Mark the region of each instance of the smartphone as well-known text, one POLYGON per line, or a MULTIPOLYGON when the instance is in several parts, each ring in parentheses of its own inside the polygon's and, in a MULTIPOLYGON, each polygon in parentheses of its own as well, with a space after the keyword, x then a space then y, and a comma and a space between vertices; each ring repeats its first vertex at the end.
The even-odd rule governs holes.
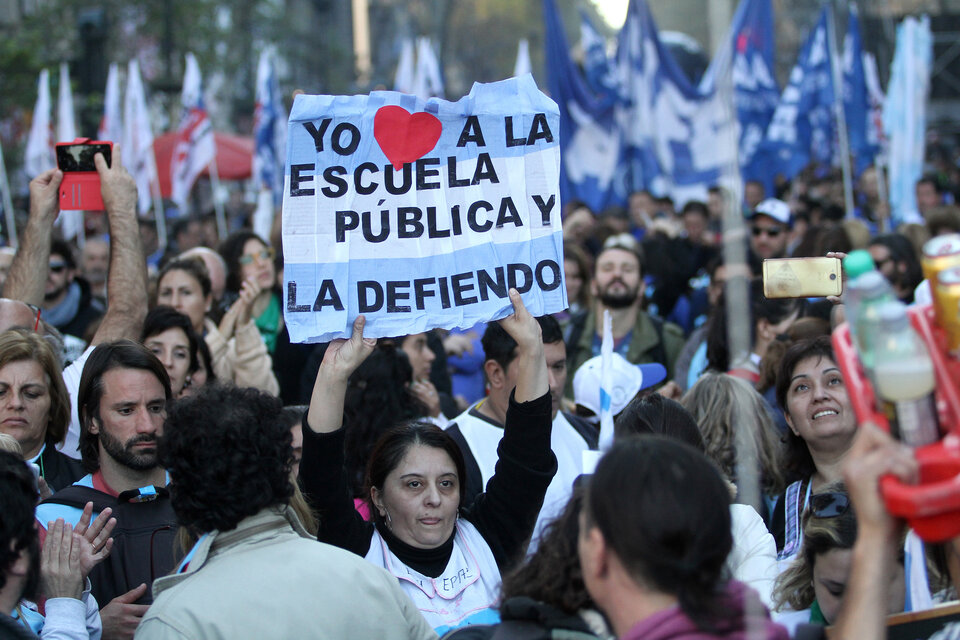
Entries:
POLYGON ((768 298, 801 298, 839 296, 842 292, 842 279, 841 262, 838 258, 819 257, 815 258, 764 259, 762 272, 764 295, 768 298))
POLYGON ((103 155, 108 167, 111 166, 112 156, 112 142, 89 141, 80 143, 65 143, 56 145, 57 164, 62 172, 96 172, 96 167, 94 161, 95 154, 99 153, 103 155))
POLYGON ((71 142, 56 144, 57 166, 64 174, 60 189, 60 209, 65 210, 103 210, 100 179, 94 161, 94 156, 98 153, 102 154, 107 166, 111 167, 113 143, 108 141, 92 141, 86 138, 78 138, 71 142))

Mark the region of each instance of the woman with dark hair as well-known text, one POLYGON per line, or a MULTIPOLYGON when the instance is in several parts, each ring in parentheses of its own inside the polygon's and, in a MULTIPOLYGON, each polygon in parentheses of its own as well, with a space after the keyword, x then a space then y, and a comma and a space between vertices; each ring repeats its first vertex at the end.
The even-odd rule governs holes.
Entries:
MULTIPOLYGON (((756 590, 762 601, 769 607, 774 580, 777 574, 775 544, 758 512, 750 505, 733 502, 738 489, 726 478, 728 491, 724 498, 729 510, 729 517, 732 527, 733 546, 725 562, 732 576, 756 590)), ((701 453, 706 454, 706 447, 696 420, 681 404, 658 394, 635 398, 615 420, 615 442, 637 435, 649 435, 662 436, 683 442, 701 453)), ((749 471, 760 473, 758 468, 749 471)))
POLYGON ((253 284, 245 286, 218 325, 211 316, 212 294, 210 277, 203 261, 198 258, 178 258, 167 263, 158 276, 155 304, 169 306, 189 317, 194 330, 203 340, 201 351, 207 350, 206 367, 207 377, 231 381, 241 387, 254 387, 275 395, 279 392, 279 387, 272 371, 271 357, 251 317, 251 305, 259 289, 253 284))
MULTIPOLYGON (((807 623, 830 625, 835 623, 842 605, 850 572, 854 546, 857 536, 857 521, 843 483, 835 483, 826 487, 823 492, 811 496, 811 509, 804 515, 802 549, 790 565, 777 579, 774 595, 777 621, 791 629, 798 624, 807 623)), ((900 550, 889 587, 886 607, 888 614, 899 613, 905 610, 907 588, 904 570, 903 545, 900 550)))
POLYGON ((496 625, 475 625, 455 630, 444 636, 444 640, 489 640, 493 638, 538 637, 555 637, 559 634, 570 640, 586 640, 610 637, 610 632, 586 589, 578 556, 579 521, 583 506, 584 485, 574 487, 571 498, 562 512, 545 528, 536 550, 523 564, 504 577, 501 588, 500 623, 496 625))
POLYGON ((0 334, 0 432, 12 436, 20 445, 24 460, 36 465, 49 490, 56 491, 73 483, 86 475, 80 463, 57 450, 56 446, 65 440, 69 423, 71 407, 69 395, 64 385, 59 360, 49 342, 36 333, 23 329, 11 329, 0 334))
POLYGON ((772 623, 754 593, 736 580, 724 580, 725 565, 733 543, 727 488, 713 464, 694 448, 668 437, 642 436, 621 440, 602 458, 588 484, 581 520, 579 554, 585 586, 600 610, 605 613, 617 636, 625 640, 687 638, 740 637, 777 638, 788 638, 784 629, 772 623))
POLYGON ((254 232, 247 230, 241 230, 233 233, 225 239, 219 248, 219 252, 227 264, 226 292, 240 297, 245 289, 253 294, 249 314, 255 323, 268 350, 272 354, 276 347, 278 338, 284 327, 274 261, 276 251, 254 232))
POLYGON ((914 300, 914 291, 923 279, 922 268, 912 244, 905 236, 895 233, 875 237, 869 242, 868 250, 876 265, 877 270, 889 281, 898 299, 907 304, 912 304, 914 300))
POLYGON ((799 316, 801 311, 801 302, 796 299, 768 299, 763 294, 762 279, 756 278, 749 283, 749 311, 748 320, 750 331, 750 353, 731 353, 728 341, 728 321, 726 305, 727 290, 723 293, 711 313, 707 338, 707 351, 708 369, 742 378, 755 385, 760 381, 760 364, 770 344, 786 331, 799 316))
POLYGON ((797 342, 788 349, 781 360, 776 386, 777 402, 783 410, 788 427, 782 467, 789 485, 779 499, 773 515, 771 530, 776 540, 782 567, 800 550, 802 539, 801 523, 811 494, 818 492, 831 483, 840 481, 842 464, 856 434, 857 420, 828 335, 797 342))
POLYGON ((146 316, 140 342, 160 360, 169 375, 174 398, 182 397, 184 390, 192 385, 191 375, 199 369, 198 344, 199 340, 188 317, 170 307, 160 306, 151 310, 146 316))
POLYGON ((465 465, 457 442, 435 425, 419 422, 403 424, 384 433, 373 450, 366 472, 373 523, 364 522, 352 505, 344 471, 343 444, 343 400, 350 375, 374 349, 375 340, 363 338, 364 317, 357 318, 350 341, 336 340, 329 345, 319 370, 304 425, 304 444, 300 478, 307 498, 323 514, 318 539, 357 553, 396 576, 405 592, 439 633, 467 624, 495 622, 501 573, 520 557, 531 534, 547 488, 558 466, 550 447, 551 409, 547 371, 538 322, 525 309, 517 291, 510 289, 515 314, 499 322, 518 344, 518 382, 508 409, 497 472, 471 506, 463 504, 465 465))

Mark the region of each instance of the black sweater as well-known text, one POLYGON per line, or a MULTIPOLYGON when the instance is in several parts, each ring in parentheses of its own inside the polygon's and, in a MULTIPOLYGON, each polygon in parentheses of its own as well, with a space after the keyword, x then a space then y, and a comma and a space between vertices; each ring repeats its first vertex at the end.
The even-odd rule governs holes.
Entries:
MULTIPOLYGON (((460 515, 475 526, 489 546, 502 573, 521 558, 533 529, 547 489, 557 469, 557 460, 551 449, 551 399, 548 393, 533 401, 518 404, 511 393, 504 434, 498 449, 498 464, 486 490, 467 509, 461 508, 460 515)), ((320 518, 319 540, 365 556, 369 549, 375 525, 364 521, 355 509, 344 467, 344 428, 328 434, 317 434, 309 428, 304 420, 302 457, 299 476, 304 493, 311 504, 318 510, 320 518)), ((383 536, 392 551, 412 568, 426 575, 436 572, 437 558, 414 558, 387 531, 383 536)), ((445 545, 447 561, 453 545, 445 545)))

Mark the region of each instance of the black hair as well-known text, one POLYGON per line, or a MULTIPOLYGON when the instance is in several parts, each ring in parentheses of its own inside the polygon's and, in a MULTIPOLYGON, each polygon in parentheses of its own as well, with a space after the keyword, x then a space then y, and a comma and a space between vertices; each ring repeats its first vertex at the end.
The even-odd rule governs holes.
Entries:
POLYGON ((692 414, 683 407, 680 403, 656 393, 645 396, 636 396, 616 418, 614 428, 615 439, 619 439, 635 435, 657 435, 670 437, 681 441, 704 453, 706 449, 698 424, 692 414))
POLYGON ((568 614, 575 615, 580 611, 596 607, 584 583, 578 553, 579 519, 583 504, 585 485, 574 485, 570 499, 563 511, 545 528, 535 551, 525 562, 503 578, 501 589, 501 600, 524 596, 555 607, 568 614))
POLYGON ((634 581, 657 591, 675 596, 682 611, 701 629, 708 630, 725 617, 721 602, 724 565, 733 543, 727 486, 717 469, 701 452, 673 438, 646 435, 619 440, 600 461, 588 485, 584 511, 587 528, 597 528, 608 546, 634 581))
MULTIPOLYGON (((481 339, 481 343, 484 351, 484 360, 495 360, 505 372, 511 363, 517 356, 517 343, 502 327, 498 322, 489 322, 481 339)), ((551 314, 536 318, 540 326, 543 345, 558 343, 563 341, 563 333, 558 321, 551 314)))
POLYGON ((207 380, 206 385, 217 381, 217 377, 213 365, 212 355, 208 346, 204 339, 199 339, 197 352, 199 360, 202 360, 207 376, 207 380))
POLYGON ((160 305, 149 311, 145 318, 140 342, 146 343, 147 339, 158 335, 170 329, 178 328, 182 330, 187 337, 190 354, 190 360, 189 373, 196 372, 199 366, 198 353, 200 340, 195 331, 189 317, 168 306, 160 305))
POLYGON ((911 302, 914 289, 918 286, 923 279, 922 269, 913 245, 905 236, 895 233, 877 236, 871 239, 868 246, 883 246, 890 252, 890 256, 895 263, 905 263, 907 267, 906 272, 901 274, 898 268, 895 272, 896 285, 902 286, 910 292, 911 302))
POLYGON ((287 504, 293 494, 290 472, 293 460, 292 439, 289 421, 284 415, 282 400, 256 389, 212 384, 170 406, 158 448, 158 459, 171 475, 171 501, 179 523, 194 533, 233 530, 241 520, 271 506, 287 504))
POLYGON ((366 481, 366 494, 371 507, 371 514, 376 525, 382 530, 385 526, 383 519, 373 504, 370 497, 371 489, 375 488, 382 492, 387 477, 401 462, 409 450, 414 446, 426 446, 444 450, 454 463, 457 473, 460 507, 464 506, 466 483, 466 474, 464 458, 459 446, 444 430, 431 423, 417 421, 413 421, 395 426, 383 434, 377 442, 372 452, 367 466, 366 481))
POLYGON ((686 214, 691 212, 698 213, 709 220, 710 215, 706 204, 700 201, 692 200, 685 204, 681 211, 681 216, 685 216, 686 214))
MULTIPOLYGON (((750 340, 748 348, 752 349, 756 339, 756 324, 761 319, 765 319, 771 324, 778 324, 794 314, 801 313, 803 309, 801 299, 768 299, 763 293, 763 284, 761 278, 752 278, 749 284, 749 307, 748 324, 750 331, 750 340)), ((707 354, 708 368, 725 374, 731 366, 728 339, 728 322, 726 306, 726 299, 729 289, 729 284, 724 289, 716 306, 711 310, 707 334, 707 354)))
MULTIPOLYGON (((799 341, 790 346, 783 355, 777 374, 775 391, 777 403, 786 415, 790 415, 787 405, 787 397, 796 366, 802 361, 811 358, 836 360, 830 336, 820 336, 799 341)), ((788 482, 800 478, 806 478, 815 471, 814 461, 804 440, 788 428, 784 436, 786 446, 782 453, 784 462, 780 465, 784 470, 788 482)))
POLYGON ((919 186, 921 184, 928 184, 934 187, 937 194, 942 194, 944 191, 943 187, 937 175, 932 173, 928 173, 921 176, 921 178, 916 182, 915 186, 919 186))
POLYGON ((243 279, 240 261, 246 243, 251 240, 257 240, 266 247, 270 247, 269 243, 251 230, 243 229, 231 233, 221 244, 218 251, 225 261, 227 274, 225 284, 225 291, 236 293, 240 291, 243 279))
POLYGON ((166 263, 159 273, 156 281, 159 294, 159 286, 165 276, 172 271, 183 271, 195 279, 200 284, 203 296, 206 297, 211 294, 212 288, 211 278, 205 263, 200 257, 187 257, 185 258, 176 258, 166 263))
POLYGON ((367 464, 377 441, 392 425, 426 415, 428 409, 407 389, 414 375, 408 358, 399 345, 399 340, 379 341, 376 349, 349 378, 344 401, 344 423, 348 426, 345 437, 345 466, 355 497, 363 497, 365 488, 365 475, 367 464))
POLYGON ((53 240, 51 243, 50 255, 56 254, 61 256, 69 269, 73 270, 77 268, 76 260, 73 248, 70 244, 62 240, 53 240))
POLYGON ((125 339, 99 344, 89 356, 84 366, 80 381, 77 400, 77 406, 81 427, 79 438, 79 449, 84 468, 91 473, 99 470, 99 435, 89 432, 93 419, 100 420, 100 402, 104 392, 103 377, 108 371, 115 369, 134 369, 143 370, 153 374, 162 385, 168 402, 172 397, 172 393, 169 376, 162 363, 144 345, 125 339))
POLYGON ((39 583, 39 570, 40 548, 34 512, 39 497, 34 476, 24 461, 18 456, 8 451, 0 450, 0 536, 0 590, 5 587, 8 573, 24 551, 29 555, 31 565, 26 586, 20 597, 35 600, 39 583))

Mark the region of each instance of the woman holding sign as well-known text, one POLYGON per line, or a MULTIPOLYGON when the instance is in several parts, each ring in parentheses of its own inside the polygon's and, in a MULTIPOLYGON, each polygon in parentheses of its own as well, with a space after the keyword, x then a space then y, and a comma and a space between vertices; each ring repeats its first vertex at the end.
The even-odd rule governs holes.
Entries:
POLYGON ((379 439, 367 466, 367 483, 373 523, 364 522, 353 506, 344 471, 343 401, 349 376, 374 349, 375 340, 363 338, 364 317, 356 319, 351 339, 331 342, 319 369, 305 422, 300 480, 311 503, 325 514, 317 539, 348 549, 391 572, 438 633, 469 624, 495 622, 501 572, 521 557, 557 464, 550 447, 551 411, 547 372, 539 325, 525 308, 516 290, 509 291, 515 313, 499 322, 518 344, 518 378, 507 415, 496 474, 472 505, 462 505, 465 475, 463 458, 456 443, 437 426, 417 421, 392 428, 379 439))

